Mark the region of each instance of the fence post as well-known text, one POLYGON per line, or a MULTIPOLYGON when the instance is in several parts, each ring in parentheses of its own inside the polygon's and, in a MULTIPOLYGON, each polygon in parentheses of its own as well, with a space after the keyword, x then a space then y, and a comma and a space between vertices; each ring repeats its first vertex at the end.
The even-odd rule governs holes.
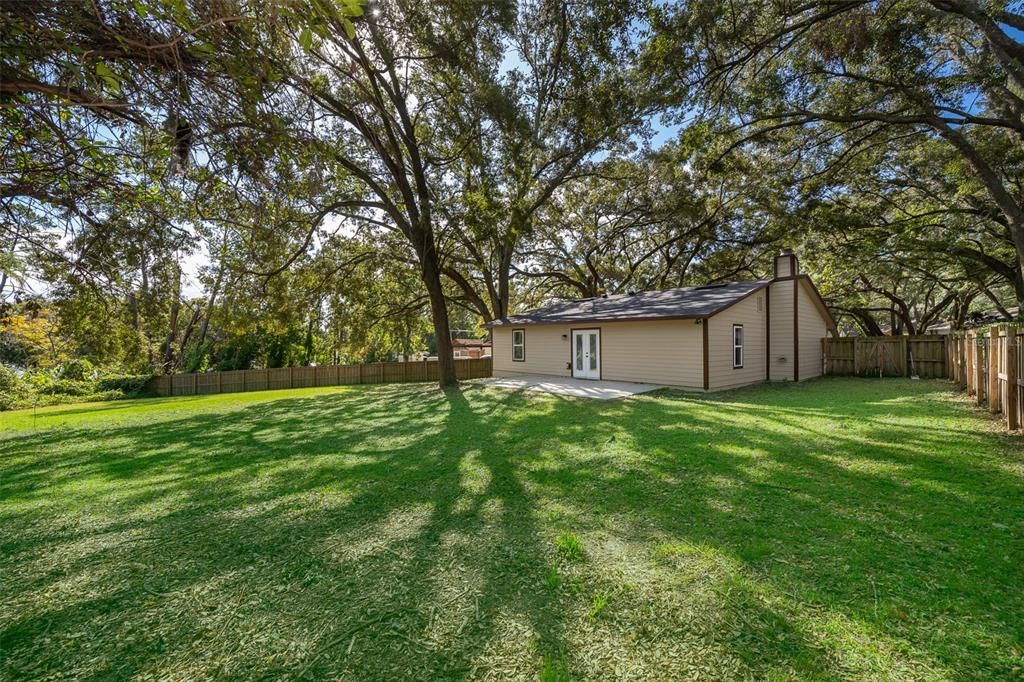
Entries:
POLYGON ((198 395, 198 372, 192 374, 193 378, 193 395, 198 395))
POLYGON ((942 377, 947 379, 951 377, 951 370, 952 372, 950 357, 950 345, 949 343, 950 339, 949 335, 943 335, 943 345, 942 354, 943 364, 942 377))
POLYGON ((957 378, 956 369, 956 341, 955 332, 953 332, 947 337, 946 350, 946 367, 949 379, 955 382, 957 378))
POLYGON ((858 337, 853 337, 853 376, 859 376, 858 368, 858 337))
POLYGON ((909 366, 907 352, 908 354, 907 336, 901 334, 899 337, 899 343, 902 366, 902 376, 909 376, 909 366))
POLYGON ((976 404, 980 405, 984 404, 985 398, 983 394, 983 368, 984 366, 981 351, 982 346, 979 342, 985 338, 975 333, 974 346, 975 357, 974 362, 974 367, 975 373, 974 380, 976 404))
POLYGON ((1006 379, 1007 385, 1006 398, 1003 409, 1007 422, 1008 429, 1014 430, 1020 427, 1018 409, 1018 352, 1016 327, 1009 327, 1007 331, 1006 344, 1006 379))
POLYGON ((358 374, 359 382, 357 383, 361 384, 364 383, 364 368, 365 364, 361 362, 358 366, 359 368, 358 374))
POLYGON ((289 366, 289 388, 294 388, 294 366, 289 366))
POLYGON ((968 341, 967 332, 962 332, 960 339, 960 381, 961 389, 965 391, 969 391, 969 371, 970 367, 969 362, 968 341))
POLYGON ((988 403, 990 412, 994 414, 998 413, 999 397, 999 384, 998 373, 999 365, 1000 331, 998 327, 994 326, 989 329, 988 366, 988 403))
POLYGON ((973 357, 974 351, 971 347, 977 345, 972 343, 970 332, 966 332, 963 339, 965 362, 965 381, 967 396, 973 395, 973 388, 974 368, 973 357))

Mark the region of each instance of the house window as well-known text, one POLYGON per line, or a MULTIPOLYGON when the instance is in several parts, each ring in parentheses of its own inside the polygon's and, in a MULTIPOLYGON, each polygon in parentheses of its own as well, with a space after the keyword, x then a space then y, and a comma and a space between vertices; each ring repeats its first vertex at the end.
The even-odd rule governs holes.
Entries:
POLYGON ((525 329, 514 329, 512 332, 512 361, 525 361, 525 329))
POLYGON ((733 325, 733 368, 743 368, 743 325, 733 325))

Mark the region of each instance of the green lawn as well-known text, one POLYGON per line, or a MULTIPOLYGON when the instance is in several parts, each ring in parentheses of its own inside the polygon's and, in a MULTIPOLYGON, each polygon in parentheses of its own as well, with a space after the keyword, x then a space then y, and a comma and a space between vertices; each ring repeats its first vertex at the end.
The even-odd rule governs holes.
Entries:
POLYGON ((944 382, 831 378, 797 386, 766 386, 707 397, 661 392, 623 401, 595 402, 501 391, 470 384, 445 394, 428 385, 361 386, 71 406, 0 415, 0 679, 462 679, 1010 679, 1024 675, 1024 442, 1000 434, 997 423, 949 392, 944 382))

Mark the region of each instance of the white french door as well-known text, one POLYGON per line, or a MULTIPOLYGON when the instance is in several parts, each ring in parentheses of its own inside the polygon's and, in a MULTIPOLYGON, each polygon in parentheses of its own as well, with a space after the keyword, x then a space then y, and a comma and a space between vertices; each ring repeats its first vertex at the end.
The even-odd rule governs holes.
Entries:
POLYGON ((587 379, 600 379, 600 330, 573 330, 572 334, 573 354, 573 377, 587 379))

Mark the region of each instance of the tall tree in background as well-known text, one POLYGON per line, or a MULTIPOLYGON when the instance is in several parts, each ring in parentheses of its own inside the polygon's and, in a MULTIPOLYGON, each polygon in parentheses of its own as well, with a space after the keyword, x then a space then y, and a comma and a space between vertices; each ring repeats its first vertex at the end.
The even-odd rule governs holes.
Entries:
POLYGON ((598 173, 595 161, 606 155, 617 155, 634 149, 647 130, 646 121, 663 107, 659 91, 653 89, 640 65, 650 38, 646 20, 647 2, 623 2, 608 6, 535 0, 516 4, 500 38, 501 51, 487 54, 463 53, 459 58, 475 62, 466 101, 457 118, 458 134, 465 146, 452 173, 459 186, 445 216, 457 228, 451 232, 445 273, 457 286, 460 302, 486 320, 504 317, 510 312, 511 283, 527 243, 544 220, 544 209, 576 180, 598 173))
POLYGON ((725 163, 710 164, 717 154, 704 148, 710 142, 697 132, 655 154, 608 161, 597 167, 595 174, 566 183, 540 215, 536 232, 523 246, 521 274, 549 291, 584 297, 630 290, 658 289, 761 275, 763 255, 780 237, 768 225, 764 214, 784 199, 784 182, 774 183, 762 173, 765 164, 754 157, 734 155, 725 163))
MULTIPOLYGON (((778 142, 777 132, 792 128, 800 132, 790 147, 777 146, 774 153, 794 157, 821 152, 823 166, 842 163, 898 134, 912 136, 917 140, 940 139, 958 154, 972 175, 965 183, 982 189, 1004 223, 1015 247, 1018 271, 1024 267, 1024 202, 1016 178, 1002 173, 1002 155, 1009 146, 1019 150, 1024 134, 1021 65, 1024 61, 1024 46, 1010 38, 1000 24, 1021 28, 1024 16, 996 5, 983 5, 967 0, 889 0, 881 3, 862 0, 820 3, 734 3, 706 0, 692 4, 666 21, 663 35, 681 42, 693 38, 694 60, 703 67, 698 81, 707 97, 705 116, 726 128, 739 124, 747 139, 778 142)), ((682 77, 680 86, 689 92, 694 81, 682 77)))
MULTIPOLYGON (((450 14, 435 4, 411 2, 378 2, 364 14, 358 2, 352 2, 343 11, 327 4, 312 4, 287 24, 295 39, 292 49, 283 51, 277 64, 285 84, 312 103, 311 124, 293 132, 306 135, 309 143, 339 169, 324 182, 354 186, 351 196, 330 209, 351 220, 402 234, 414 254, 429 302, 438 348, 440 385, 455 384, 447 305, 442 279, 442 256, 438 246, 441 229, 434 206, 443 189, 444 165, 457 151, 457 141, 445 134, 451 97, 458 96, 447 87, 459 77, 458 65, 443 52, 444 43, 481 40, 480 30, 470 30, 485 23, 491 6, 449 7, 450 14), (462 18, 442 23, 441 17, 450 15, 462 18), (354 23, 348 19, 352 14, 362 14, 354 23)), ((266 30, 278 30, 272 23, 266 30)))

